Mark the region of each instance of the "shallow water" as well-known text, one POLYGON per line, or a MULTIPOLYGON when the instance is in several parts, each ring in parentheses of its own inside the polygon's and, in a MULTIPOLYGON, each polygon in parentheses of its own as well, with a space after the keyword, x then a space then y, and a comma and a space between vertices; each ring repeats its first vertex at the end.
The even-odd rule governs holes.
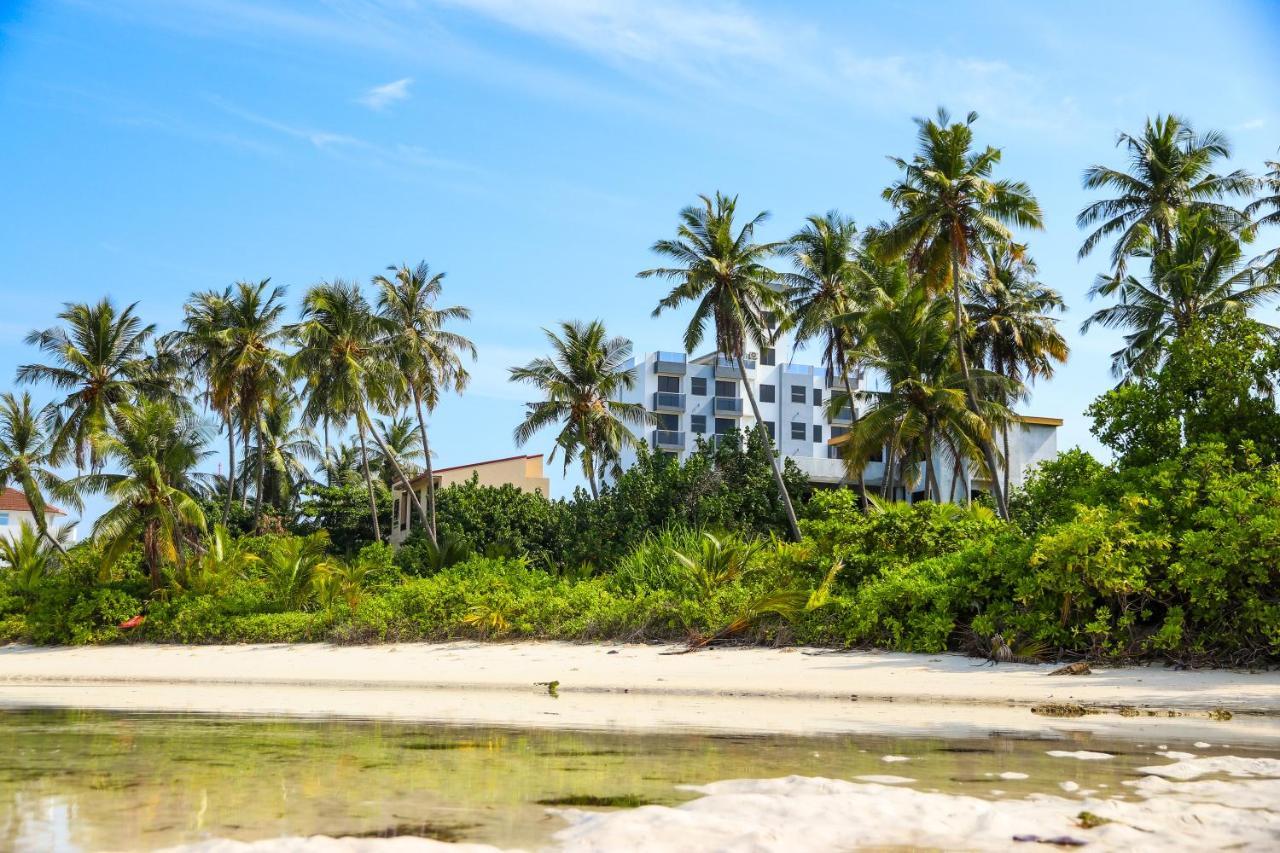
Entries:
POLYGON ((905 787, 992 799, 1024 798, 1029 795, 1137 797, 1121 783, 1142 777, 1137 768, 1174 760, 1155 756, 1157 749, 1212 755, 1280 758, 1280 749, 1168 742, 1135 744, 1080 734, 1041 740, 1003 735, 958 739, 842 735, 795 737, 520 730, 341 720, 318 721, 31 710, 0 713, 0 849, 54 851, 150 849, 212 838, 251 840, 288 836, 417 836, 536 849, 567 824, 541 802, 591 796, 674 805, 700 796, 677 786, 731 779, 765 779, 793 775, 855 781, 891 781, 880 777, 908 777, 905 787))

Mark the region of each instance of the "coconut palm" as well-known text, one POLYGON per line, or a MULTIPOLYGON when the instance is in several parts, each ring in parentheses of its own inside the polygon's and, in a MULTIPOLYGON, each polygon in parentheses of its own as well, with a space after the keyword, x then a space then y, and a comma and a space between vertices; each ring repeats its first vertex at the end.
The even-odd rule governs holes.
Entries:
POLYGON ((49 413, 54 461, 60 461, 69 451, 77 468, 98 467, 102 459, 92 451, 93 439, 111 427, 117 408, 136 397, 138 382, 147 372, 146 344, 154 332, 154 326, 143 323, 134 313, 136 302, 119 312, 108 298, 94 304, 68 303, 58 317, 66 326, 31 332, 25 342, 36 346, 51 358, 50 364, 23 364, 17 370, 18 383, 48 382, 67 395, 51 406, 49 413))
POLYGON ((250 449, 246 461, 246 468, 264 471, 261 485, 262 499, 279 513, 290 508, 300 488, 311 481, 308 465, 320 459, 321 453, 312 430, 303 424, 295 422, 296 399, 277 395, 268 401, 260 416, 260 425, 256 431, 257 441, 250 449))
POLYGON ((34 516, 36 530, 40 537, 59 550, 63 550, 61 543, 49 530, 46 514, 48 507, 45 494, 79 509, 82 502, 72 486, 60 477, 50 463, 52 455, 52 439, 32 406, 31 395, 25 391, 20 398, 7 392, 0 396, 0 492, 12 484, 22 492, 34 516))
POLYGON ((624 366, 633 351, 630 340, 609 336, 602 322, 597 320, 586 324, 576 321, 560 323, 561 334, 543 329, 553 351, 552 357, 537 358, 522 367, 511 367, 510 381, 528 383, 544 395, 542 400, 528 404, 526 417, 513 433, 516 445, 524 445, 537 431, 554 424, 561 424, 550 459, 562 452, 565 470, 578 457, 593 497, 598 497, 600 480, 604 474, 618 471, 621 450, 636 443, 628 424, 644 425, 652 418, 641 404, 619 401, 619 394, 634 387, 636 380, 634 368, 624 366))
MULTIPOLYGON (((857 414, 850 374, 860 362, 866 341, 860 325, 854 321, 868 303, 876 284, 872 274, 861 260, 855 223, 834 210, 823 216, 810 216, 805 225, 781 248, 780 253, 793 261, 795 272, 781 274, 790 311, 789 319, 797 346, 815 338, 821 341, 823 362, 829 382, 840 376, 852 417, 856 420, 857 414)), ((857 483, 862 509, 868 508, 863 473, 858 471, 857 483)))
POLYGON ((95 523, 92 536, 103 548, 104 566, 109 566, 123 553, 140 542, 153 589, 159 589, 163 581, 162 566, 177 564, 192 533, 205 530, 205 517, 196 498, 196 466, 209 455, 205 448, 208 431, 192 416, 163 403, 145 400, 119 406, 114 430, 95 436, 95 452, 116 469, 112 473, 93 472, 82 475, 74 482, 79 488, 108 497, 114 504, 95 523))
POLYGON ((1234 311, 1246 312, 1280 293, 1280 272, 1247 264, 1239 235, 1225 229, 1212 211, 1182 210, 1174 220, 1174 244, 1164 250, 1152 239, 1134 250, 1134 257, 1150 259, 1150 267, 1145 282, 1132 275, 1099 276, 1088 295, 1119 298, 1119 302, 1097 311, 1080 326, 1083 334, 1094 325, 1127 330, 1124 347, 1113 354, 1113 374, 1119 377, 1142 376, 1158 366, 1169 343, 1201 319, 1234 311))
MULTIPOLYGON (((765 263, 782 249, 782 243, 755 243, 755 229, 769 214, 761 212, 737 229, 734 221, 737 199, 717 192, 714 199, 702 194, 699 203, 682 209, 675 239, 658 240, 651 248, 656 254, 672 260, 676 266, 648 269, 637 274, 641 278, 656 277, 676 282, 654 311, 654 316, 688 302, 695 303, 693 315, 683 336, 686 352, 691 353, 702 343, 708 322, 713 325, 716 348, 719 354, 735 361, 759 430, 764 424, 744 363, 744 346, 748 341, 763 351, 772 341, 768 314, 781 313, 785 306, 779 275, 765 263)), ((800 535, 795 513, 776 454, 771 454, 771 468, 786 511, 790 535, 798 541, 800 535)))
MULTIPOLYGON (((1001 150, 991 147, 974 151, 972 126, 978 114, 970 112, 965 121, 952 123, 946 110, 938 109, 937 120, 917 119, 919 150, 910 161, 893 157, 904 176, 882 194, 898 211, 898 219, 877 234, 878 250, 887 257, 906 257, 933 293, 950 291, 952 302, 952 324, 961 375, 972 377, 966 351, 970 326, 963 306, 964 277, 989 247, 1011 242, 1010 226, 1041 229, 1042 211, 1025 182, 993 179, 992 174, 1001 157, 1001 150)), ((1006 498, 998 474, 999 468, 993 443, 984 437, 981 447, 998 511, 1007 518, 1006 498)), ((978 414, 986 408, 977 379, 966 382, 965 390, 970 410, 978 414)))
POLYGON ((1253 181, 1243 169, 1220 175, 1213 171, 1216 162, 1230 158, 1230 145, 1223 133, 1212 131, 1198 135, 1186 120, 1173 114, 1147 120, 1141 135, 1119 134, 1116 145, 1126 148, 1129 158, 1128 172, 1096 164, 1085 170, 1083 184, 1086 189, 1111 189, 1119 195, 1089 204, 1077 216, 1078 227, 1099 226, 1084 240, 1078 256, 1084 258, 1103 240, 1111 236, 1118 237, 1111 253, 1115 275, 1124 275, 1125 259, 1142 249, 1150 234, 1159 250, 1171 250, 1178 213, 1185 209, 1204 211, 1225 228, 1236 229, 1246 222, 1241 213, 1222 201, 1235 196, 1245 197, 1253 192, 1253 181))
MULTIPOLYGON (((1065 306, 1060 294, 1037 280, 1037 267, 1023 243, 992 247, 980 276, 971 281, 966 308, 974 329, 969 343, 974 361, 1009 380, 1016 391, 1022 392, 1037 379, 1052 377, 1056 365, 1066 361, 1070 350, 1052 314, 1063 310, 1065 306)), ((1002 430, 1004 491, 1008 494, 1010 482, 1008 429, 1002 430)), ((1008 399, 1000 401, 1009 407, 1015 401, 1008 399)))
POLYGON ((430 538, 434 541, 436 534, 434 483, 425 414, 434 410, 443 392, 451 389, 460 394, 470 377, 463 365, 463 356, 477 357, 475 347, 468 338, 444 328, 447 323, 470 320, 470 309, 461 306, 439 307, 435 304, 442 292, 444 273, 431 273, 427 264, 422 262, 412 269, 407 265, 388 269, 392 277, 376 276, 373 283, 378 289, 378 310, 388 327, 389 341, 396 364, 404 380, 404 386, 413 405, 421 440, 421 457, 426 470, 426 502, 423 519, 430 538))
POLYGON ((0 566, 5 570, 0 573, 9 589, 29 599, 35 596, 40 586, 57 569, 57 554, 53 546, 64 552, 60 542, 23 523, 16 534, 0 536, 0 566))
POLYGON ((1268 172, 1258 180, 1258 185, 1264 195, 1251 203, 1244 211, 1247 216, 1254 217, 1261 213, 1265 214, 1253 220, 1254 225, 1280 225, 1280 161, 1267 161, 1268 172), (1269 207, 1270 213, 1264 213, 1269 207))
POLYGON ((389 454, 379 450, 376 464, 379 470, 379 476, 390 489, 397 480, 395 469, 392 464, 392 457, 399 462, 406 475, 413 477, 421 470, 417 464, 422 457, 419 427, 410 416, 401 416, 377 421, 373 426, 380 436, 389 454))

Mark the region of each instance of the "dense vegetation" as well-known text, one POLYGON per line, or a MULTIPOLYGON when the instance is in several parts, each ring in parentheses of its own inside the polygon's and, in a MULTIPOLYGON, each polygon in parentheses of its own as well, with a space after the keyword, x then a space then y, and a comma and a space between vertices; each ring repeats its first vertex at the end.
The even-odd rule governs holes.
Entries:
POLYGON ((617 397, 632 384, 629 341, 609 337, 602 323, 568 322, 547 335, 552 354, 511 371, 540 394, 514 433, 519 444, 556 425, 554 448, 566 466, 579 461, 589 487, 565 501, 473 482, 412 496, 415 534, 395 552, 388 545, 392 486, 431 466, 427 422, 447 395, 465 389, 471 342, 446 326, 469 318, 466 308, 437 306, 443 279, 422 264, 373 278, 374 301, 354 282, 323 282, 306 290, 297 323, 284 324, 285 292, 264 281, 191 296, 182 329, 160 336, 128 307, 68 304, 57 326, 28 336, 47 361, 20 366, 18 382, 47 384, 61 395, 41 411, 26 393, 0 395, 0 485, 14 484, 37 509, 100 492, 112 502, 87 541, 70 548, 46 519, 0 546, 0 640, 77 644, 135 639, 177 642, 327 640, 350 642, 459 637, 788 642, 925 651, 987 649, 998 632, 1020 657, 1161 657, 1189 663, 1261 664, 1280 658, 1280 353, 1277 330, 1248 316, 1280 290, 1280 257, 1249 248, 1277 214, 1276 179, 1212 171, 1230 152, 1222 137, 1162 116, 1122 142, 1131 156, 1128 172, 1092 166, 1085 185, 1120 193, 1086 207, 1084 255, 1114 236, 1111 264, 1092 292, 1113 300, 1087 321, 1127 331, 1113 364, 1121 384, 1099 396, 1087 413, 1111 463, 1068 450, 1011 489, 1007 437, 1028 387, 1068 357, 1052 314, 1063 306, 1011 230, 1040 228, 1040 209, 1024 183, 994 177, 1000 150, 973 147, 973 121, 920 120, 920 147, 885 194, 897 219, 861 233, 838 212, 813 217, 783 244, 755 240, 763 214, 736 225, 736 199, 718 194, 682 211, 675 238, 653 245, 673 265, 641 272, 673 283, 658 311, 694 305, 685 345, 692 352, 707 334, 745 377, 744 346, 767 347, 782 330, 819 344, 836 389, 830 407, 853 414, 844 452, 850 488, 815 492, 760 427, 719 437, 682 461, 650 452, 629 430, 649 415, 617 397), (944 466, 985 479, 991 500, 953 505, 940 487, 944 466), (224 435, 228 477, 202 473, 215 429, 224 435), (862 480, 867 460, 884 452, 888 474, 875 489, 862 480), (868 369, 880 390, 857 390, 847 376, 868 369), (620 453, 633 444, 639 461, 623 470, 620 453), (927 499, 910 505, 895 499, 918 489, 927 499))

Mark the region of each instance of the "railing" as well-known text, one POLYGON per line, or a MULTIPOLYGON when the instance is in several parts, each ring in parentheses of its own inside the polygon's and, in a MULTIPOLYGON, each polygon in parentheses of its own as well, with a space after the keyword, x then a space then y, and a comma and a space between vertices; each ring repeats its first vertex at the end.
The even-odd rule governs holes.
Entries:
POLYGON ((683 393, 669 392, 663 392, 659 391, 654 393, 653 398, 653 407, 654 411, 684 412, 686 408, 686 398, 683 393))
MULTIPOLYGON (((720 378, 728 379, 739 378, 741 376, 736 359, 723 356, 718 356, 715 363, 715 377, 720 378)), ((744 357, 743 364, 746 370, 751 371, 756 368, 756 360, 748 357, 744 357)))
POLYGON ((743 413, 743 403, 742 398, 717 396, 713 398, 713 409, 715 415, 720 415, 741 416, 743 413))
POLYGON ((813 376, 817 369, 812 366, 806 365, 787 364, 783 366, 783 374, 794 375, 798 375, 813 376))
POLYGON ((684 375, 687 371, 687 362, 686 355, 682 353, 660 351, 655 353, 654 372, 659 374, 684 375))
MULTIPOLYGON (((846 389, 846 375, 834 374, 827 375, 824 370, 824 380, 825 384, 828 389, 846 389)), ((848 386, 854 389, 858 389, 861 378, 860 374, 854 373, 847 374, 848 386)))
POLYGON ((680 431, 662 430, 654 430, 653 435, 653 444, 655 448, 667 450, 683 450, 685 445, 685 437, 684 432, 680 431))

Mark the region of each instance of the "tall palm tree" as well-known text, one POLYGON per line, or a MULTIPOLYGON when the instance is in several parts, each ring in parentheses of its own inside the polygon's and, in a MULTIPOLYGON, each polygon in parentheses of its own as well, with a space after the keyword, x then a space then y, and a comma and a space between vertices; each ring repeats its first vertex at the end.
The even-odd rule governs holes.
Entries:
MULTIPOLYGON (((841 378, 851 415, 855 422, 858 415, 850 374, 861 361, 865 340, 862 327, 854 321, 868 303, 876 282, 865 264, 861 263, 856 225, 834 210, 823 216, 809 216, 804 226, 779 251, 792 260, 796 271, 781 274, 790 313, 789 321, 797 345, 819 338, 822 348, 822 360, 829 382, 836 376, 841 378)), ((863 511, 867 509, 864 473, 860 470, 857 474, 857 486, 863 511)))
MULTIPOLYGON (((1258 186, 1263 195, 1246 207, 1244 213, 1249 217, 1254 217, 1251 224, 1252 228, 1269 225, 1280 226, 1280 161, 1267 161, 1268 172, 1258 180, 1258 186)), ((1280 269, 1280 247, 1264 253, 1253 262, 1260 266, 1270 262, 1280 269)))
POLYGON ((373 427, 382 438, 383 443, 390 455, 380 450, 377 463, 380 477, 390 489, 398 479, 391 460, 398 460, 406 475, 413 477, 419 472, 418 463, 421 458, 421 451, 419 427, 410 416, 400 416, 375 422, 373 427))
MULTIPOLYGON (((734 222, 737 199, 717 192, 714 199, 701 194, 699 203, 682 209, 675 238, 659 240, 651 248, 656 254, 672 260, 676 266, 648 269, 637 274, 641 278, 657 277, 676 282, 654 311, 654 316, 688 302, 695 303, 694 313, 684 334, 685 351, 691 353, 702 343, 708 322, 713 324, 717 352, 735 361, 759 430, 764 422, 744 365, 744 345, 749 341, 762 350, 772 342, 768 313, 781 313, 785 307, 779 275, 765 263, 783 247, 778 243, 755 243, 755 229, 769 214, 761 212, 737 229, 734 222)), ((771 468, 786 512, 790 535, 798 542, 800 535, 794 509, 776 454, 771 454, 771 468)))
POLYGON ((451 389, 458 393, 463 391, 470 377, 463 364, 463 355, 476 358, 476 348, 468 338, 444 328, 447 323, 470 320, 470 309, 460 306, 440 307, 435 304, 442 292, 444 273, 432 273, 424 261, 415 267, 403 266, 388 268, 393 277, 376 276, 373 283, 378 290, 378 311, 387 324, 393 355, 416 414, 426 475, 426 504, 423 522, 432 541, 436 541, 435 495, 425 413, 433 411, 443 391, 451 389))
POLYGON ((1174 220, 1174 245, 1164 250, 1152 239, 1133 251, 1136 257, 1150 259, 1150 270, 1145 282, 1132 275, 1099 276, 1088 295, 1119 298, 1119 302, 1094 312, 1081 326, 1082 334, 1094 325, 1129 330, 1122 349, 1113 354, 1113 374, 1119 377, 1142 376, 1161 364, 1166 347, 1200 319, 1234 311, 1245 312, 1280 293, 1280 271, 1246 264, 1239 235, 1225 229, 1211 211, 1182 210, 1174 220))
MULTIPOLYGON (((969 342, 976 363, 1008 379, 1016 392, 1022 392, 1038 378, 1052 378, 1056 365, 1066 361, 1070 350, 1052 314, 1064 310, 1061 294, 1037 281, 1037 266, 1022 243, 994 246, 988 254, 981 276, 971 281, 966 309, 974 327, 969 342)), ((1002 429, 1004 490, 1008 495, 1010 480, 1008 429, 1002 429)), ((1012 407, 1014 399, 999 401, 1012 407)))
MULTIPOLYGON (((898 212, 898 219, 877 234, 878 250, 887 257, 906 257, 934 293, 950 290, 952 301, 952 324, 960 371, 966 378, 965 390, 970 410, 978 414, 985 408, 977 380, 973 380, 966 353, 969 324, 963 305, 964 276, 990 246, 1011 242, 1009 226, 1042 229, 1042 210, 1024 182, 993 179, 992 174, 1001 157, 1001 150, 991 147, 974 151, 972 126, 978 114, 970 112, 965 121, 952 123, 946 110, 938 109, 937 120, 917 119, 919 150, 910 161, 892 157, 904 176, 882 193, 898 212)), ((1005 518, 1008 514, 993 441, 984 437, 981 447, 998 512, 1005 518)))
POLYGON ((162 566, 178 563, 192 533, 205 530, 205 516, 193 494, 196 490, 195 468, 206 456, 207 430, 192 416, 160 402, 142 400, 135 404, 125 403, 118 408, 114 430, 95 436, 95 450, 116 469, 112 472, 92 472, 79 476, 74 484, 87 491, 106 495, 114 504, 95 523, 92 536, 103 547, 104 564, 109 566, 123 553, 140 542, 153 589, 159 589, 163 582, 162 566))
POLYGON ((17 370, 18 383, 47 382, 68 394, 49 409, 54 462, 59 461, 70 451, 77 469, 99 466, 101 458, 92 451, 93 439, 111 426, 118 407, 135 398, 139 380, 147 371, 146 345, 154 332, 154 326, 143 323, 134 313, 136 302, 119 312, 108 298, 94 304, 68 303, 58 317, 66 326, 31 332, 25 342, 36 346, 50 357, 51 364, 23 364, 17 370))
POLYGON ((1113 189, 1118 196, 1091 203, 1077 215, 1077 225, 1082 228, 1099 225, 1083 242, 1078 257, 1086 257, 1105 237, 1119 236, 1111 252, 1115 275, 1124 274, 1126 258, 1142 248, 1151 234, 1160 250, 1171 249, 1178 214, 1183 208, 1208 212, 1224 227, 1235 229, 1244 224, 1243 214, 1221 201, 1234 196, 1247 196, 1253 192, 1253 180, 1241 169, 1222 175, 1212 171, 1218 161, 1230 158, 1230 145, 1223 133, 1212 131, 1198 135, 1187 120, 1175 115, 1148 119, 1140 135, 1119 134, 1116 145, 1126 147, 1129 158, 1128 172, 1096 164, 1085 170, 1083 184, 1086 189, 1113 189))
POLYGON ((80 510, 81 502, 74 488, 58 475, 50 463, 53 441, 33 408, 30 393, 24 392, 20 398, 7 392, 0 396, 0 492, 12 484, 22 492, 34 516, 36 530, 40 537, 62 552, 63 546, 49 530, 46 514, 48 505, 45 499, 45 493, 80 510))
POLYGON ((633 351, 629 339, 609 336, 599 320, 584 324, 576 321, 560 323, 561 336, 550 330, 544 330, 554 355, 535 359, 525 366, 509 368, 510 381, 528 383, 540 391, 545 399, 528 404, 525 420, 513 431, 517 445, 524 445, 537 431, 554 424, 561 424, 551 456, 561 451, 566 470, 575 458, 579 458, 593 498, 598 497, 601 475, 618 469, 621 450, 634 444, 636 439, 626 424, 642 425, 651 419, 642 404, 618 401, 618 393, 635 387, 635 368, 623 367, 633 351))
POLYGON ((296 399, 289 396, 274 395, 263 408, 257 432, 257 442, 251 447, 245 466, 265 472, 260 487, 263 500, 278 512, 284 512, 290 508, 301 486, 311 481, 308 465, 320 459, 321 453, 311 428, 295 422, 296 399))
POLYGON ((376 496, 369 464, 367 440, 369 433, 369 410, 374 400, 386 399, 389 388, 401 379, 396 372, 386 345, 386 324, 377 317, 357 284, 336 280, 331 283, 322 282, 309 289, 304 297, 300 322, 290 330, 298 346, 289 363, 290 376, 304 381, 304 422, 311 426, 323 420, 342 427, 354 420, 356 425, 362 472, 367 488, 375 538, 381 542, 376 496))

